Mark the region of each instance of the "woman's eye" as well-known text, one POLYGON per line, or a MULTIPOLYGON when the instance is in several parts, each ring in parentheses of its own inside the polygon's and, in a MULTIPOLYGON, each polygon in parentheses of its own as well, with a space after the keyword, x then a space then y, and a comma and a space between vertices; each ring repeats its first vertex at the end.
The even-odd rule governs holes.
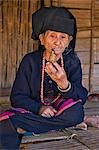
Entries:
POLYGON ((54 35, 50 35, 50 37, 54 38, 56 36, 54 35))
POLYGON ((67 37, 65 37, 65 36, 61 36, 62 39, 67 37))

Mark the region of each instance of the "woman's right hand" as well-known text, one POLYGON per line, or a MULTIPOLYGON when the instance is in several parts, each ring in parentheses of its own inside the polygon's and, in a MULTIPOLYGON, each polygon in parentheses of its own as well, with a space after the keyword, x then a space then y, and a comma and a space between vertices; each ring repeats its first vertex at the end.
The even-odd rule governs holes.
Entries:
POLYGON ((43 116, 44 117, 50 118, 54 116, 55 115, 57 111, 51 106, 41 106, 39 113, 39 115, 43 116))

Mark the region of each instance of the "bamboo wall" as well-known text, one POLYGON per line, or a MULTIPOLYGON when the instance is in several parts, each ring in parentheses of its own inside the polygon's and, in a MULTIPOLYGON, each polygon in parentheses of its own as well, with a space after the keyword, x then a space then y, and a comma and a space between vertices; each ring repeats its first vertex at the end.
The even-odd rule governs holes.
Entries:
POLYGON ((17 69, 22 58, 25 54, 36 49, 37 45, 37 43, 31 39, 31 17, 32 13, 42 6, 64 6, 68 8, 74 15, 77 19, 77 27, 78 29, 76 47, 76 51, 81 60, 82 64, 83 74, 83 83, 87 88, 90 92, 98 92, 99 90, 99 36, 99 0, 0 0, 0 95, 3 96, 8 95, 13 83, 16 73, 17 69))

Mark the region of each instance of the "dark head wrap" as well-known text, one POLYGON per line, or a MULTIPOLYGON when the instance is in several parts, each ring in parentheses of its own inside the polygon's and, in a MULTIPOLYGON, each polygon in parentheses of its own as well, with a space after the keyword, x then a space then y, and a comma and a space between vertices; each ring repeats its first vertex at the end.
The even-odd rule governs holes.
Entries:
POLYGON ((39 39, 39 35, 42 33, 47 32, 45 31, 50 30, 60 32, 67 33, 65 34, 72 35, 73 37, 74 33, 74 28, 75 20, 73 15, 64 7, 43 7, 41 8, 34 13, 32 15, 32 37, 34 40, 38 40, 39 39))

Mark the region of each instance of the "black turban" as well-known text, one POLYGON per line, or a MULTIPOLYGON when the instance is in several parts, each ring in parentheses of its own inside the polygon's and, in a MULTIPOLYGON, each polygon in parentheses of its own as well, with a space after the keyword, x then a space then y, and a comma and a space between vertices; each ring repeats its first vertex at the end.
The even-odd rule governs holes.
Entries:
POLYGON ((64 7, 42 7, 34 13, 32 15, 32 37, 34 40, 38 40, 39 39, 39 35, 42 33, 47 32, 45 31, 50 30, 60 32, 67 33, 65 34, 72 35, 73 37, 74 31, 74 27, 75 21, 73 20, 75 20, 73 15, 64 7))

